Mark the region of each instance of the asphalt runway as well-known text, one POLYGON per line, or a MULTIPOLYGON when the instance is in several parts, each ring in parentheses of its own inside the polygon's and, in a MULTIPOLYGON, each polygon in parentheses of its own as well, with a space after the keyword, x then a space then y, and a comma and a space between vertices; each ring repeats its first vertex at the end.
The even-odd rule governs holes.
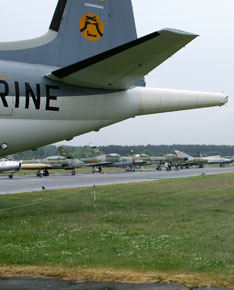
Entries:
POLYGON ((70 173, 65 174, 61 174, 51 175, 47 177, 40 178, 35 176, 16 176, 15 175, 13 179, 9 179, 6 175, 5 177, 0 177, 0 194, 7 194, 27 192, 38 191, 42 190, 42 186, 49 190, 50 189, 68 188, 77 187, 87 187, 95 185, 102 185, 126 183, 138 182, 154 180, 158 180, 172 178, 178 178, 195 176, 216 174, 234 172, 234 166, 228 166, 223 168, 217 167, 208 167, 201 169, 198 168, 184 169, 177 172, 173 170, 169 172, 165 170, 160 171, 152 170, 142 170, 134 172, 127 172, 123 171, 113 172, 108 172, 100 174, 96 173, 96 174, 89 173, 85 174, 78 174, 72 177, 70 173))
MULTIPOLYGON (((12 277, 10 278, 0 278, 0 290, 61 290, 120 290, 186 290, 187 288, 178 285, 170 284, 166 284, 168 285, 158 283, 150 284, 137 284, 105 283, 101 283, 89 281, 86 282, 68 281, 60 279, 44 279, 40 278, 18 277, 12 277)), ((210 287, 208 288, 202 287, 198 288, 195 290, 224 290, 221 288, 216 288, 210 287)))

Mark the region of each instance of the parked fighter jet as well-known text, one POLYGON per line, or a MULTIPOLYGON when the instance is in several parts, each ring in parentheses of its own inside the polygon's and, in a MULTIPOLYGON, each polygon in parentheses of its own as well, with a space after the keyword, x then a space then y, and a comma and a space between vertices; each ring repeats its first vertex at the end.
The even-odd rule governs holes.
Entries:
POLYGON ((205 164, 209 163, 208 162, 205 158, 201 157, 198 158, 194 157, 191 156, 178 150, 175 150, 175 153, 178 158, 179 158, 181 162, 182 160, 182 164, 180 161, 180 166, 187 168, 189 168, 191 166, 199 166, 199 168, 203 168, 205 164))
POLYGON ((161 165, 166 164, 170 167, 167 168, 172 168, 172 167, 177 165, 181 167, 183 167, 186 161, 182 158, 177 157, 175 154, 164 154, 166 155, 156 156, 149 156, 149 161, 145 164, 150 165, 157 165, 156 170, 162 170, 161 165))
POLYGON ((15 173, 15 172, 20 170, 21 166, 21 162, 17 161, 13 161, 6 159, 1 159, 0 162, 0 173, 9 173, 9 176, 8 176, 11 180, 13 177, 13 173, 15 173))
POLYGON ((102 171, 102 167, 110 167, 125 168, 125 169, 130 171, 134 171, 135 165, 135 158, 131 157, 127 157, 121 156, 120 155, 116 153, 104 154, 96 147, 92 147, 93 150, 95 154, 95 157, 87 158, 82 158, 81 161, 84 162, 85 166, 90 166, 92 167, 92 171, 93 173, 97 172, 101 173, 102 171))
POLYGON ((84 163, 77 159, 70 159, 63 156, 51 156, 44 159, 32 160, 23 160, 22 163, 21 168, 24 170, 37 170, 37 176, 40 177, 45 176, 49 176, 49 170, 54 169, 58 169, 71 170, 72 175, 76 174, 75 168, 80 168, 84 166, 84 163))
POLYGON ((141 153, 140 154, 136 153, 133 151, 131 151, 131 156, 134 156, 135 160, 135 167, 146 166, 148 166, 157 165, 157 169, 160 169, 160 165, 165 161, 165 158, 161 156, 151 156, 147 154, 141 153))
MULTIPOLYGON (((102 128, 129 118, 149 114, 224 105, 227 101, 227 97, 222 94, 146 88, 143 77, 170 57, 194 39, 198 35, 172 29, 164 29, 137 39, 131 0, 107 0, 103 1, 89 0, 59 0, 47 34, 36 39, 14 42, 0 43, 0 156, 5 156, 14 153, 40 147, 92 131, 97 131, 102 128)), ((48 1, 42 1, 45 6, 48 1)))
POLYGON ((171 169, 172 167, 177 165, 177 164, 181 166, 181 165, 184 160, 182 160, 179 158, 174 154, 166 154, 159 157, 155 157, 158 158, 159 158, 159 162, 156 168, 156 170, 160 170, 162 169, 161 166, 163 164, 167 164, 168 167, 165 169, 171 169))
POLYGON ((204 157, 201 155, 200 154, 201 158, 202 158, 208 162, 208 164, 219 164, 220 167, 224 167, 226 165, 224 164, 229 164, 233 162, 233 160, 229 158, 225 158, 219 155, 215 156, 212 156, 204 157))

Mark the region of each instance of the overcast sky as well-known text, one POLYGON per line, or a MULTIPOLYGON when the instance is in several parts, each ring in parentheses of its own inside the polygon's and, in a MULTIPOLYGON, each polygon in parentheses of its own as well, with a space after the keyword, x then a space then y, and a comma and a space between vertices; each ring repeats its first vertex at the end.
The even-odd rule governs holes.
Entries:
MULTIPOLYGON (((230 96, 228 105, 221 108, 212 108, 160 114, 134 118, 106 128, 97 133, 89 133, 75 138, 71 141, 63 144, 70 145, 101 145, 118 144, 122 145, 153 144, 221 144, 234 145, 234 136, 233 132, 234 118, 234 0, 132 0, 133 4, 137 29, 139 37, 167 27, 178 29, 198 34, 200 36, 156 69, 146 77, 148 87, 192 90, 212 92, 223 92, 230 96)), ((58 0, 0 0, 1 8, 0 28, 1 26, 0 41, 16 40, 35 37, 45 33, 50 23, 56 5, 58 0)))

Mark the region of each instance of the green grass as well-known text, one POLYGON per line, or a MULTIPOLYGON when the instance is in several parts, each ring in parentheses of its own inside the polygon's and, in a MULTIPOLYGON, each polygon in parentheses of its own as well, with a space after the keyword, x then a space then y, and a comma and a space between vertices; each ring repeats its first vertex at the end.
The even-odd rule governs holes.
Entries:
POLYGON ((34 205, 0 212, 0 265, 7 265, 60 266, 66 268, 88 269, 93 268, 109 268, 119 270, 130 270, 146 273, 151 271, 185 273, 212 273, 217 278, 223 276, 230 285, 234 285, 234 174, 216 175, 132 184, 97 187, 97 208, 94 210, 92 188, 61 190, 56 190, 32 193, 0 196, 0 210, 30 203, 41 202, 34 205))

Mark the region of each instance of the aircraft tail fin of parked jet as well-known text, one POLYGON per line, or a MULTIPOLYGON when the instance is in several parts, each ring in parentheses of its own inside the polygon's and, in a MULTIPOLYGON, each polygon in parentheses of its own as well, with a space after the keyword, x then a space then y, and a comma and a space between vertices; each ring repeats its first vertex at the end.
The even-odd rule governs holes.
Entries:
POLYGON ((59 0, 47 34, 36 39, 3 43, 0 44, 0 59, 30 63, 35 63, 46 64, 59 67, 63 67, 75 63, 134 40, 137 38, 135 23, 131 0, 120 0, 116 1, 108 0, 103 1, 99 0, 59 0))
POLYGON ((175 153, 178 158, 183 158, 187 160, 193 159, 195 158, 185 153, 178 150, 175 150, 175 153))
POLYGON ((65 148, 63 146, 59 146, 61 147, 58 147, 59 154, 64 157, 68 159, 74 159, 74 158, 71 154, 67 152, 65 148))
POLYGON ((92 146, 91 148, 93 151, 95 155, 96 156, 100 156, 105 154, 99 150, 96 146, 92 146))

